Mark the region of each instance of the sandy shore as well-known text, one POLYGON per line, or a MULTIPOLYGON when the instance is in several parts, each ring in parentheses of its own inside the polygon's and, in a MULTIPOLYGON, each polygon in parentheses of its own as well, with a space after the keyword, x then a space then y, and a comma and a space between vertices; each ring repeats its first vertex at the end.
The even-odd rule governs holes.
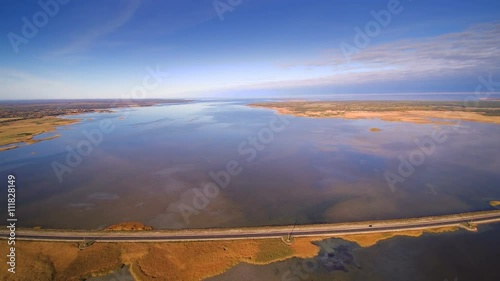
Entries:
POLYGON ((301 102, 278 102, 250 104, 251 107, 272 109, 281 114, 303 117, 322 118, 365 119, 378 119, 391 122, 407 122, 423 124, 451 124, 458 120, 489 123, 500 124, 500 111, 497 107, 485 108, 481 107, 469 108, 462 107, 458 104, 443 106, 436 102, 430 102, 427 104, 417 103, 413 104, 408 102, 402 104, 397 102, 387 102, 386 104, 379 102, 315 102, 303 101, 301 102))

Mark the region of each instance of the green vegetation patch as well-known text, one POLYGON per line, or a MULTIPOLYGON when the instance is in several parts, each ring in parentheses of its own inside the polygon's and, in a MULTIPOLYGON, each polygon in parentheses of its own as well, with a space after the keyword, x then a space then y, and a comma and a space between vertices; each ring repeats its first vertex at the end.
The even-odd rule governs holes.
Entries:
POLYGON ((268 263, 273 262, 278 260, 282 260, 293 256, 294 252, 291 247, 276 239, 277 240, 266 240, 261 242, 259 246, 259 251, 257 254, 255 262, 259 263, 268 263))

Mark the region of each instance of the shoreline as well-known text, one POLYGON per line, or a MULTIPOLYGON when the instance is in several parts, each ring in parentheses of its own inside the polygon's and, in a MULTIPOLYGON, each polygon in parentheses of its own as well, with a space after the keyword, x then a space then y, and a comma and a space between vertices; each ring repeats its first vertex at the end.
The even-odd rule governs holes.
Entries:
POLYGON ((54 139, 61 136, 59 134, 41 139, 33 139, 40 134, 54 132, 59 128, 64 126, 73 125, 84 120, 82 119, 73 119, 66 117, 88 113, 108 113, 113 112, 113 109, 124 108, 145 107, 163 104, 175 104, 181 102, 188 103, 192 100, 170 100, 153 99, 149 100, 120 101, 118 100, 85 100, 63 101, 58 100, 50 101, 39 101, 13 102, 0 103, 0 152, 10 150, 48 140, 54 139))
POLYGON ((477 107, 470 107, 466 108, 461 106, 459 102, 407 101, 320 101, 284 101, 280 102, 273 102, 255 103, 247 105, 253 108, 261 108, 273 110, 279 114, 310 118, 334 118, 355 120, 366 119, 378 119, 388 122, 405 122, 421 124, 455 124, 449 120, 456 120, 487 123, 500 124, 500 102, 496 101, 482 101, 481 105, 477 107))
POLYGON ((42 141, 54 139, 60 137, 60 134, 39 139, 34 138, 42 134, 56 132, 58 128, 78 123, 82 121, 82 119, 69 119, 57 116, 45 116, 47 117, 28 119, 24 119, 0 123, 0 146, 0 152, 9 150, 37 143, 42 141))

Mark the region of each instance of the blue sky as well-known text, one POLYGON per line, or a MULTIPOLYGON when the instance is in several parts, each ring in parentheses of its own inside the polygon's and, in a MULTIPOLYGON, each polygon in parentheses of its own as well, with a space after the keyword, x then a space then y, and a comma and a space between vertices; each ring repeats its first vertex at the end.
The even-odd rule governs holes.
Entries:
POLYGON ((188 0, 170 1, 136 0, 83 1, 73 0, 4 0, 0 14, 2 39, 0 45, 0 99, 86 98, 117 98, 131 96, 143 85, 150 69, 159 69, 163 74, 157 85, 151 82, 141 97, 154 98, 285 96, 294 95, 404 92, 473 92, 479 82, 476 77, 492 75, 494 81, 500 81, 500 1, 456 1, 392 0, 388 1, 264 0, 188 0), (39 3, 49 5, 50 16, 39 3), (37 30, 33 32, 26 25, 33 25, 37 30), (381 15, 378 21, 374 13, 381 15))

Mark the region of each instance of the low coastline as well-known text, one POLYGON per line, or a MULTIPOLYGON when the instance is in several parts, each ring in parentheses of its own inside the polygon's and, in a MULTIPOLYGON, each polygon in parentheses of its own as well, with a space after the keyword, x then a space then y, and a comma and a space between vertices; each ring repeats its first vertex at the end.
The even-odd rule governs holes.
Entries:
POLYGON ((500 124, 500 102, 496 101, 480 101, 477 106, 464 107, 460 102, 428 101, 329 101, 285 101, 281 102, 276 102, 254 103, 249 105, 250 107, 271 109, 280 114, 300 117, 321 118, 364 119, 378 119, 390 122, 406 122, 422 124, 452 124, 451 120, 456 120, 500 124))
POLYGON ((82 121, 82 119, 72 119, 64 117, 78 114, 89 113, 105 113, 112 112, 112 109, 130 107, 142 107, 168 103, 190 102, 187 100, 170 100, 153 99, 149 100, 133 100, 129 101, 109 100, 77 100, 31 101, 5 102, 0 104, 0 152, 15 149, 22 146, 56 138, 61 135, 56 135, 39 139, 34 138, 41 134, 55 132, 59 127, 75 124, 82 121))
POLYGON ((41 139, 35 139, 35 137, 41 134, 55 132, 57 128, 77 123, 81 121, 80 119, 69 119, 51 116, 46 116, 46 117, 30 119, 23 119, 5 122, 0 123, 0 152, 17 148, 24 145, 28 145, 56 138, 60 136, 59 134, 41 139), (22 145, 17 145, 19 143, 22 145))

